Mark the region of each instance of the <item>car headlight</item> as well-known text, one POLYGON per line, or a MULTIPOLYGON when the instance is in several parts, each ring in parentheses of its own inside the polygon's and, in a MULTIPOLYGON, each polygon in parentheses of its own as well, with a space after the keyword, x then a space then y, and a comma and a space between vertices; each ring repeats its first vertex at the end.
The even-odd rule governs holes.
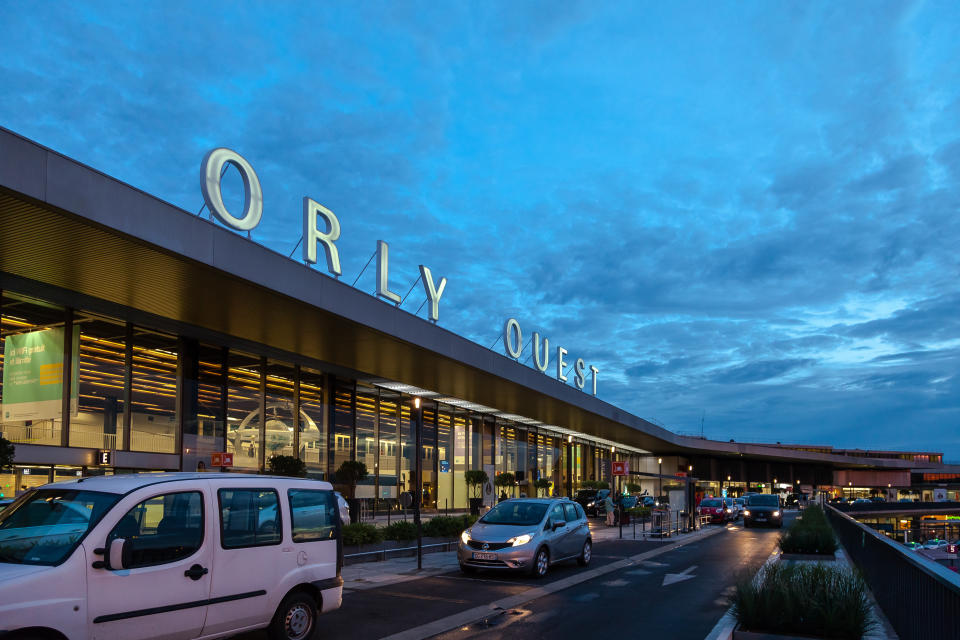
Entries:
POLYGON ((726 511, 727 513, 731 513, 731 509, 729 508, 727 508, 726 511))
POLYGON ((532 534, 522 534, 522 535, 511 538, 507 540, 507 543, 514 547, 523 545, 529 542, 532 538, 532 534))
POLYGON ((775 517, 776 517, 780 516, 780 511, 776 510, 778 511, 774 511, 772 515, 775 517))
POLYGON ((744 510, 743 514, 744 516, 748 516, 750 515, 750 511, 748 510, 744 510))
POLYGON ((472 538, 470 533, 468 530, 464 530, 461 535, 461 539, 464 544, 468 543, 472 538))
POLYGON ((588 507, 592 507, 595 506, 595 502, 593 501, 592 501, 587 504, 588 507))

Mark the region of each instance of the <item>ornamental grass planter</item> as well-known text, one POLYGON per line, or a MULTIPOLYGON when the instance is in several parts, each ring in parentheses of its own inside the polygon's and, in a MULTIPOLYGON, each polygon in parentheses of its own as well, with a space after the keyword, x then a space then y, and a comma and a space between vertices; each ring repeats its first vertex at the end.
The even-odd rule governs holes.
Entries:
POLYGON ((809 640, 818 638, 822 640, 823 636, 795 635, 788 635, 776 633, 766 632, 747 631, 742 629, 738 625, 734 630, 731 636, 732 640, 809 640))
POLYGON ((831 562, 836 561, 836 552, 828 554, 802 553, 782 553, 780 556, 780 561, 785 562, 831 562))

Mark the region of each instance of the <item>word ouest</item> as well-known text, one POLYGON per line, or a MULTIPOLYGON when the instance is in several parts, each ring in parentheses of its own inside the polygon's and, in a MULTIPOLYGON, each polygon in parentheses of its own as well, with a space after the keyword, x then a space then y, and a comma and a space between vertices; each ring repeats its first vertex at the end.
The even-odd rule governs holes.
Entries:
MULTIPOLYGON (((225 225, 236 230, 249 232, 259 225, 263 211, 263 197, 259 179, 249 162, 237 153, 227 148, 216 148, 206 153, 201 166, 201 190, 207 207, 212 214, 225 225), (221 176, 227 163, 236 168, 240 174, 244 185, 245 200, 243 215, 238 218, 228 212, 223 202, 221 188, 221 176)), ((305 195, 303 199, 303 215, 302 256, 305 263, 316 264, 318 244, 324 249, 328 272, 338 277, 342 274, 338 250, 335 243, 339 239, 341 232, 340 222, 332 211, 305 195), (318 229, 318 219, 323 219, 325 230, 318 229)), ((388 245, 385 241, 377 240, 377 276, 376 295, 399 306, 402 301, 401 296, 390 290, 388 284, 388 245)), ((439 315, 439 302, 448 281, 444 277, 436 284, 430 269, 424 265, 419 265, 421 279, 429 304, 429 320, 437 322, 439 315)))
MULTIPOLYGON (((504 324, 503 337, 504 348, 507 356, 517 360, 522 354, 524 341, 519 323, 515 318, 508 318, 504 324)), ((541 350, 541 335, 537 332, 533 332, 530 344, 532 351, 534 368, 545 374, 549 366, 550 349, 548 340, 545 336, 542 341, 543 345, 541 350)), ((568 378, 564 372, 568 364, 564 359, 568 352, 563 346, 556 346, 556 379, 562 382, 567 382, 568 378)), ((586 382, 585 374, 586 364, 582 358, 578 358, 573 362, 574 385, 582 391, 586 382)), ((592 395, 597 396, 597 376, 600 370, 594 366, 590 365, 592 385, 592 395)))

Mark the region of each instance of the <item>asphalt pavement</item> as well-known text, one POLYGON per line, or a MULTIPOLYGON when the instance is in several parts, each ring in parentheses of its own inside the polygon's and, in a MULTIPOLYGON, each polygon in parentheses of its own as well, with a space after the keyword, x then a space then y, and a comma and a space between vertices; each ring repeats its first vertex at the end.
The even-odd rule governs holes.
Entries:
MULTIPOLYGON (((360 590, 345 590, 341 609, 321 616, 319 637, 376 640, 405 632, 405 637, 428 637, 439 631, 437 621, 482 611, 482 615, 437 637, 452 640, 471 638, 589 638, 601 633, 644 635, 667 638, 703 640, 729 606, 728 597, 738 574, 744 571, 754 571, 773 553, 780 530, 746 529, 736 522, 711 536, 676 547, 653 541, 607 540, 595 544, 590 568, 600 575, 568 587, 586 572, 574 562, 552 567, 547 577, 541 580, 519 575, 488 572, 466 577, 457 570, 405 582, 360 590), (511 600, 522 604, 509 607, 511 600)), ((263 632, 240 635, 241 640, 263 640, 263 632)))

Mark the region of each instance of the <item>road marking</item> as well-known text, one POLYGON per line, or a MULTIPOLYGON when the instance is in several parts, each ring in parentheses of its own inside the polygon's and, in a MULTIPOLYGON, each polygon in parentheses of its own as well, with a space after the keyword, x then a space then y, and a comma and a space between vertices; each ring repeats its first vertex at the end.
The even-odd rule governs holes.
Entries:
POLYGON ((659 548, 648 551, 599 567, 587 569, 569 577, 561 579, 540 587, 533 587, 521 593, 486 604, 479 605, 452 615, 385 637, 381 640, 418 640, 431 637, 462 626, 468 625, 489 616, 493 610, 519 607, 527 603, 593 579, 637 564, 686 545, 699 542, 726 529, 718 528, 706 530, 696 537, 669 543, 659 548))
POLYGON ((666 563, 651 561, 644 561, 639 564, 644 566, 651 567, 665 567, 670 566, 666 563))
POLYGON ((664 575, 662 586, 666 586, 697 577, 691 574, 697 567, 697 565, 693 565, 682 572, 677 574, 673 574, 669 573, 664 575))
POLYGON ((626 572, 627 575, 631 575, 642 576, 649 575, 653 572, 646 570, 642 569, 639 569, 626 572))
POLYGON ((599 593, 591 592, 576 596, 571 599, 581 602, 588 602, 596 599, 600 597, 599 593))
POLYGON ((617 579, 615 580, 609 581, 602 583, 604 586, 613 587, 622 587, 631 584, 627 581, 622 579, 617 579))

